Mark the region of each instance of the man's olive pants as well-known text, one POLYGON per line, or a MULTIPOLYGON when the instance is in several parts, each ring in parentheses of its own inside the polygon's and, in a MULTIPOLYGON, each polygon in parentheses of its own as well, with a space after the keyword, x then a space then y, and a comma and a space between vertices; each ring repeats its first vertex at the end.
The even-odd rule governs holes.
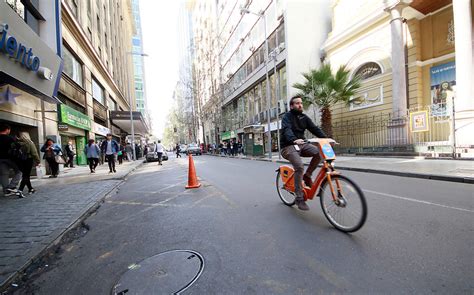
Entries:
POLYGON ((303 178, 304 166, 301 157, 312 157, 309 166, 306 171, 306 175, 310 176, 317 167, 320 161, 319 151, 317 147, 308 143, 302 145, 298 145, 300 150, 298 152, 294 145, 288 146, 282 149, 281 154, 286 159, 292 164, 295 171, 294 177, 295 183, 295 188, 296 200, 301 201, 304 199, 304 196, 302 188, 302 182, 303 178))

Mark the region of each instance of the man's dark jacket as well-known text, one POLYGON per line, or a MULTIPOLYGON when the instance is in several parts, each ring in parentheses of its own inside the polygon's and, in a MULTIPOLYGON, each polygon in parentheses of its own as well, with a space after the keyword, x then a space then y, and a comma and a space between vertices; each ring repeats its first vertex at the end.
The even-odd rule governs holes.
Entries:
POLYGON ((304 114, 296 111, 297 110, 291 110, 284 115, 282 121, 282 126, 280 132, 280 144, 281 148, 288 147, 286 146, 294 145, 294 141, 298 139, 305 139, 304 132, 306 130, 308 130, 318 138, 327 138, 326 134, 312 122, 310 118, 304 114))

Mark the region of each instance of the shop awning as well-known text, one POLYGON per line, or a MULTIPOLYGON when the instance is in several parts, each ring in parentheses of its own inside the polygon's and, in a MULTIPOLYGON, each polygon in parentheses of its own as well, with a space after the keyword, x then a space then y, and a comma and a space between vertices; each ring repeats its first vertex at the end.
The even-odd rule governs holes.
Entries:
MULTIPOLYGON (((130 111, 110 111, 110 118, 113 124, 117 126, 129 134, 131 134, 130 111)), ((132 112, 133 116, 133 122, 134 130, 135 134, 147 135, 149 133, 149 129, 141 112, 134 111, 132 112)))

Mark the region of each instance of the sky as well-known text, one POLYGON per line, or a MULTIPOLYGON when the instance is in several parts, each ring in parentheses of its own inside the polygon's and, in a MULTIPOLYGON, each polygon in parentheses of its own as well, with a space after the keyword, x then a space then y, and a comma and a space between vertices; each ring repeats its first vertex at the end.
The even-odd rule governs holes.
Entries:
POLYGON ((178 80, 178 71, 179 67, 177 41, 178 7, 181 0, 140 0, 140 6, 144 53, 148 54, 144 61, 145 67, 145 73, 146 93, 153 126, 153 134, 161 139, 164 131, 167 115, 172 105, 173 90, 178 80))

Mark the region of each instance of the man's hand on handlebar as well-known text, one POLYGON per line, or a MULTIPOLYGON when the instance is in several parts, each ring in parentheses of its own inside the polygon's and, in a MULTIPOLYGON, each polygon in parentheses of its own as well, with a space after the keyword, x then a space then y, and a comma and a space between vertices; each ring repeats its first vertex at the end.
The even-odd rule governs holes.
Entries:
POLYGON ((301 145, 305 143, 305 140, 301 139, 298 139, 294 141, 294 144, 301 145))

